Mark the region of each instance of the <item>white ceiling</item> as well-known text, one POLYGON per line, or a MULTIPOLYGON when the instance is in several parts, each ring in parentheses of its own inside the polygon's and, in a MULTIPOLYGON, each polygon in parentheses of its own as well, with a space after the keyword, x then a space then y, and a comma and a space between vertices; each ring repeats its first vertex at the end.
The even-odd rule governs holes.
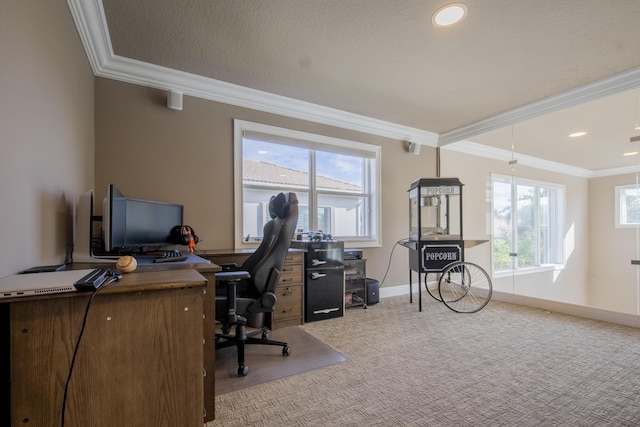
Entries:
POLYGON ((638 113, 636 86, 640 86, 640 0, 461 0, 469 7, 466 19, 453 28, 435 28, 431 23, 431 14, 448 1, 440 0, 140 0, 67 0, 97 75, 161 86, 162 80, 149 69, 149 77, 128 78, 126 73, 109 71, 109 66, 124 59, 186 73, 322 106, 350 115, 362 116, 435 135, 441 145, 463 139, 517 152, 591 171, 608 169, 640 163, 638 158, 624 158, 638 113), (569 141, 566 136, 577 129, 590 132, 585 138, 569 141), (87 13, 94 2, 98 17, 87 13), (106 47, 94 42, 104 36, 106 47), (93 43, 85 34, 94 34, 93 43))

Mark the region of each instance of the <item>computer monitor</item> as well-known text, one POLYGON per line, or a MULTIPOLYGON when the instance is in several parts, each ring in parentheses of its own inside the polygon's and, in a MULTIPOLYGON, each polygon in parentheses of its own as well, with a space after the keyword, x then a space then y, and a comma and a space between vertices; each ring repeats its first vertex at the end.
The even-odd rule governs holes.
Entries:
POLYGON ((110 253, 124 253, 153 251, 171 243, 170 234, 172 227, 183 225, 183 205, 149 200, 126 198, 114 185, 110 185, 103 203, 103 237, 105 250, 110 253))

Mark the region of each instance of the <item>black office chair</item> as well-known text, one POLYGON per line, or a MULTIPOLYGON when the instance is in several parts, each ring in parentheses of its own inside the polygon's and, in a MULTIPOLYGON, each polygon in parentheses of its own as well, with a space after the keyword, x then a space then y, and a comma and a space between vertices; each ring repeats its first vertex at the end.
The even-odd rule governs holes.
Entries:
POLYGON ((244 345, 249 344, 257 344, 281 346, 283 355, 288 356, 292 352, 287 343, 268 339, 268 331, 271 327, 271 316, 276 300, 275 292, 286 256, 297 224, 298 214, 298 201, 295 193, 280 193, 270 199, 269 210, 272 219, 266 223, 263 229, 263 239, 257 250, 237 270, 228 266, 223 266, 223 271, 216 273, 216 320, 222 323, 222 333, 216 333, 216 349, 237 346, 238 366, 238 375, 247 376, 249 368, 244 361, 244 345), (259 329, 249 334, 246 333, 246 325, 259 329), (229 334, 234 326, 236 334, 229 334))

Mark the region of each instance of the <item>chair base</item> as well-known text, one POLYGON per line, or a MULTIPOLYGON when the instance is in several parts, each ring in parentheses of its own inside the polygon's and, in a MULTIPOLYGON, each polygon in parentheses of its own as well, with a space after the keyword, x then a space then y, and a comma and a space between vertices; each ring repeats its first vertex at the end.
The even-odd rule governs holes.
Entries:
POLYGON ((248 376, 249 368, 245 363, 245 345, 254 345, 252 344, 278 346, 282 347, 282 352, 283 356, 289 356, 291 353, 291 349, 286 342, 272 340, 268 339, 268 329, 262 328, 247 334, 245 325, 241 323, 235 325, 235 334, 223 333, 216 333, 216 339, 215 346, 216 350, 229 347, 237 347, 238 371, 238 376, 248 376), (255 336, 260 335, 260 338, 255 336))

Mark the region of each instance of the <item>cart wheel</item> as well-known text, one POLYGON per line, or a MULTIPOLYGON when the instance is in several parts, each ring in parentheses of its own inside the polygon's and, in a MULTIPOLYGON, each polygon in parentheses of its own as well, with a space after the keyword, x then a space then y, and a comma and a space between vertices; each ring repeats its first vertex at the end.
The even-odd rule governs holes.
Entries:
POLYGON ((438 291, 439 286, 438 275, 435 273, 425 273, 425 287, 427 291, 431 297, 438 301, 442 301, 438 291))
POLYGON ((456 312, 463 313, 472 313, 480 310, 488 304, 492 294, 492 283, 490 278, 486 271, 476 264, 462 261, 453 263, 448 266, 444 269, 440 278, 438 287, 440 299, 447 307, 456 312))

